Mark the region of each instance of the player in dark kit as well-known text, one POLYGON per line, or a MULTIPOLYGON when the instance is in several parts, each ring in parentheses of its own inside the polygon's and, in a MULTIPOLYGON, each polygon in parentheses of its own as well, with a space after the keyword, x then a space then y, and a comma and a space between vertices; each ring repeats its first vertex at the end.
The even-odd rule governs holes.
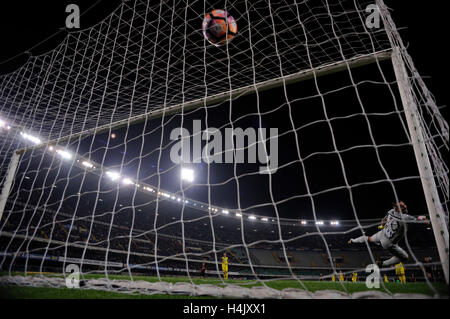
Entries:
POLYGON ((204 262, 203 261, 200 273, 200 275, 203 279, 205 277, 206 269, 206 263, 204 262))

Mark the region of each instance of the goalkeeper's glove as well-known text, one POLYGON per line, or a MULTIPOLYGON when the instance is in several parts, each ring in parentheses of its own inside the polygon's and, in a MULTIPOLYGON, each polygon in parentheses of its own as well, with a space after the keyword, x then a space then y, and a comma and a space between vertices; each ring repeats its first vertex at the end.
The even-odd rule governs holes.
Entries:
POLYGON ((424 224, 429 224, 431 223, 429 219, 425 216, 418 216, 417 220, 418 219, 420 221, 426 223, 424 224))
POLYGON ((381 230, 384 229, 384 225, 379 225, 378 228, 379 229, 381 230))

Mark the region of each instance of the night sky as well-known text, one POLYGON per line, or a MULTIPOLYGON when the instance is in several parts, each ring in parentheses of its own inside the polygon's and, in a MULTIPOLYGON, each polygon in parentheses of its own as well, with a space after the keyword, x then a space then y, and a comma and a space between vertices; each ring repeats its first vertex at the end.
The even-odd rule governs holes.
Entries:
MULTIPOLYGON (((311 203, 305 183, 304 167, 318 218, 331 219, 354 219, 353 203, 359 218, 381 218, 395 199, 392 189, 394 185, 400 199, 406 202, 412 214, 424 214, 426 208, 412 150, 400 121, 401 113, 394 112, 393 100, 400 102, 390 61, 380 63, 388 84, 381 84, 380 72, 375 65, 366 66, 352 71, 366 115, 349 116, 362 111, 354 88, 346 71, 318 79, 318 85, 324 96, 326 115, 332 122, 326 122, 322 101, 317 95, 316 86, 312 80, 288 85, 284 93, 283 87, 246 96, 208 108, 208 127, 224 128, 230 126, 230 117, 234 126, 258 128, 260 119, 263 128, 279 127, 279 166, 285 166, 271 177, 257 174, 260 164, 238 164, 234 173, 234 164, 212 164, 208 175, 208 165, 204 163, 191 165, 195 172, 195 186, 185 188, 185 196, 208 203, 208 183, 212 204, 235 210, 240 206, 242 210, 259 215, 272 216, 276 214, 272 200, 281 202, 276 207, 281 218, 313 219, 311 203), (384 180, 385 176, 377 158, 377 153, 393 184, 384 180), (333 145, 333 137, 341 156, 336 155, 333 145), (239 204, 235 175, 239 177, 239 204), (344 176, 352 187, 350 192, 346 189, 344 176), (296 146, 297 137, 301 158, 300 162, 296 146), (373 148, 372 137, 380 147, 373 148), (290 115, 298 136, 294 134, 290 115), (257 105, 263 115, 259 119, 257 105), (389 85, 394 93, 393 97, 388 89, 389 85), (343 175, 341 160, 346 170, 343 175), (286 104, 285 93, 291 105, 286 104), (318 121, 314 126, 307 124, 318 121)), ((144 130, 143 123, 112 131, 116 134, 116 139, 108 139, 109 132, 86 138, 79 143, 70 143, 69 149, 74 150, 79 146, 79 154, 100 163, 105 156, 104 165, 119 170, 121 166, 123 175, 138 179, 152 185, 161 184, 161 188, 180 193, 179 168, 169 161, 169 147, 161 153, 159 181, 157 171, 161 130, 161 117, 149 122, 144 130), (141 142, 145 150, 139 171, 137 159, 141 142), (96 152, 88 152, 92 142, 96 152)), ((0 38, 2 42, 0 57, 0 72, 8 73, 22 64, 26 56, 20 53, 31 48, 34 55, 46 52, 60 42, 66 31, 62 31, 40 45, 33 47, 64 26, 66 3, 78 3, 82 11, 96 1, 62 1, 58 4, 24 3, 17 0, 6 9, 2 8, 0 19, 0 38)), ((386 1, 387 5, 394 7, 393 18, 398 27, 408 26, 401 33, 412 57, 439 105, 445 104, 445 81, 440 81, 444 76, 446 50, 442 50, 443 30, 443 10, 430 6, 407 6, 403 3, 386 1)), ((182 120, 188 130, 193 120, 206 118, 205 109, 199 109, 181 117, 179 113, 164 118, 164 145, 168 145, 170 130, 180 126, 182 120)), ((82 29, 94 24, 113 10, 120 1, 102 0, 81 18, 82 29)), ((48 164, 56 171, 59 163, 48 164)), ((55 190, 55 200, 62 195, 55 190)), ((108 191, 117 191, 111 184, 108 191)), ((50 177, 45 186, 53 181, 50 177)))

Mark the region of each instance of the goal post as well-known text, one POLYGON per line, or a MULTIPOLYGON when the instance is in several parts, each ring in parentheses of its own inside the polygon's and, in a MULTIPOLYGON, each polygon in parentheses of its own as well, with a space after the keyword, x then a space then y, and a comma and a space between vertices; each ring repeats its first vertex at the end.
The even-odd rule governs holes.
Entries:
POLYGON ((13 151, 11 157, 8 167, 5 180, 1 191, 0 202, 0 221, 1 223, 2 219, 3 214, 10 192, 15 177, 19 162, 22 151, 13 151))
POLYGON ((417 107, 411 92, 411 85, 400 51, 399 47, 393 49, 392 58, 392 62, 396 77, 400 94, 404 109, 413 148, 416 159, 425 196, 429 214, 445 277, 447 284, 449 283, 449 236, 443 209, 434 178, 433 168, 429 159, 428 152, 426 145, 419 118, 417 107))

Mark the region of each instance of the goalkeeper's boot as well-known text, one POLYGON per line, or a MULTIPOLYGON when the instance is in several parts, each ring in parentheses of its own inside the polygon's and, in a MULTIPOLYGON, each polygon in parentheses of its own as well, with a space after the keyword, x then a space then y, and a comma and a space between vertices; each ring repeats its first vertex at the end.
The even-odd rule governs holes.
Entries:
POLYGON ((351 240, 348 240, 348 245, 354 244, 353 243, 353 239, 349 239, 351 240))

